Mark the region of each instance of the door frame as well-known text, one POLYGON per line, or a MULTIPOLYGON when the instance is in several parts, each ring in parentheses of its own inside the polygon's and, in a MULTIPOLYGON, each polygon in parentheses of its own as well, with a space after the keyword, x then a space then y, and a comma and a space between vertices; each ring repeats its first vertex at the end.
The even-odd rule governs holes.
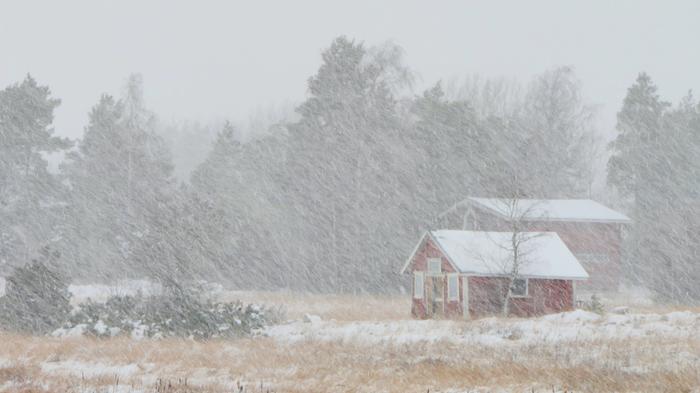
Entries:
POLYGON ((469 276, 465 275, 462 275, 462 300, 463 316, 466 320, 470 318, 469 302, 469 276))
POLYGON ((431 274, 426 274, 426 278, 429 279, 430 287, 427 291, 426 302, 430 317, 444 317, 445 313, 445 301, 446 303, 445 283, 446 275, 443 273, 435 273, 431 274), (439 300, 436 300, 434 295, 438 282, 440 287, 440 293, 439 300), (435 307, 439 304, 439 310, 435 307))

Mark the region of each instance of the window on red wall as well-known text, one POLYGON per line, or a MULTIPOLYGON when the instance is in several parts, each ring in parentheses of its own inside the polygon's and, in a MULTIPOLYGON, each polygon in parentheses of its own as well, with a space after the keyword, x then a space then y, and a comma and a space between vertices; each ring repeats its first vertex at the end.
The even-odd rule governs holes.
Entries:
POLYGON ((528 279, 524 278, 516 278, 513 282, 511 288, 511 295, 514 297, 524 297, 528 296, 528 279))
POLYGON ((441 259, 439 258, 429 258, 428 261, 428 272, 434 274, 441 273, 442 271, 441 264, 442 266, 441 259))
POLYGON ((453 301, 455 301, 459 299, 459 286, 458 275, 456 274, 449 274, 448 277, 448 300, 453 301))
POLYGON ((424 290, 424 277, 422 272, 414 272, 414 298, 417 299, 421 299, 423 298, 424 290))

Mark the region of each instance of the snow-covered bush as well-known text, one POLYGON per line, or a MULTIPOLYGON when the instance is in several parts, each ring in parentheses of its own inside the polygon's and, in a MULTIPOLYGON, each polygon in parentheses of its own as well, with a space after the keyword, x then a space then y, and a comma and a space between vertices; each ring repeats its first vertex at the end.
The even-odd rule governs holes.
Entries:
POLYGON ((245 305, 240 302, 228 303, 220 303, 200 299, 191 292, 171 289, 161 295, 153 296, 114 296, 104 303, 87 302, 79 306, 71 315, 68 323, 55 333, 59 335, 78 330, 82 333, 103 337, 129 333, 132 337, 189 337, 201 339, 217 337, 238 337, 248 335, 254 330, 279 321, 283 317, 280 310, 250 305, 245 305))
POLYGON ((50 332, 61 325, 70 311, 68 285, 60 274, 49 268, 46 261, 55 256, 47 250, 42 260, 34 260, 26 266, 15 268, 13 272, 6 280, 5 296, 0 298, 0 329, 6 330, 39 334, 50 332))

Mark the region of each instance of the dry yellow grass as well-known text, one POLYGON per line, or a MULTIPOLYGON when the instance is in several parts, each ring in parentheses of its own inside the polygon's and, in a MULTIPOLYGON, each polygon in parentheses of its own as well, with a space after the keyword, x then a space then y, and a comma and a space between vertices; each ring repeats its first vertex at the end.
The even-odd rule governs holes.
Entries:
POLYGON ((353 392, 357 391, 372 392, 443 391, 451 389, 461 391, 489 391, 498 387, 511 387, 518 391, 561 389, 588 392, 648 392, 691 391, 700 385, 700 372, 697 367, 686 366, 675 368, 658 365, 673 360, 674 354, 682 350, 700 354, 700 342, 653 342, 648 339, 575 344, 567 348, 549 347, 527 348, 516 351, 434 343, 414 346, 360 346, 337 343, 309 342, 283 345, 266 338, 200 342, 186 340, 134 341, 124 338, 101 340, 88 338, 62 339, 25 337, 13 335, 1 335, 0 358, 18 359, 17 364, 0 368, 0 386, 12 382, 5 391, 78 391, 113 390, 118 385, 136 389, 155 389, 159 381, 168 381, 183 389, 186 379, 189 391, 214 392, 234 392, 237 380, 255 392, 261 386, 280 392, 353 392), (46 364, 61 362, 77 365, 109 364, 114 365, 138 364, 138 371, 125 377, 112 375, 84 376, 79 369, 66 369, 61 373, 45 372, 46 364), (648 356, 648 371, 634 370, 627 366, 630 356, 648 356), (584 356, 571 357, 576 352, 584 356), (591 352, 591 345, 599 349, 591 352))
MULTIPOLYGON (((249 392, 434 392, 568 391, 589 392, 700 392, 700 336, 678 339, 652 335, 621 339, 578 339, 562 344, 518 342, 497 346, 471 343, 421 341, 411 345, 396 343, 372 344, 308 339, 293 343, 276 341, 268 337, 228 340, 195 341, 182 339, 148 340, 138 341, 122 337, 109 339, 33 337, 0 333, 0 392, 142 392, 174 393, 197 392, 235 392, 240 384, 249 392)), ((276 293, 227 293, 237 299, 285 306, 293 319, 308 312, 339 321, 372 320, 384 321, 406 319, 410 305, 407 297, 393 298, 303 295, 276 293)), ((478 329, 478 322, 456 322, 460 329, 478 329)))

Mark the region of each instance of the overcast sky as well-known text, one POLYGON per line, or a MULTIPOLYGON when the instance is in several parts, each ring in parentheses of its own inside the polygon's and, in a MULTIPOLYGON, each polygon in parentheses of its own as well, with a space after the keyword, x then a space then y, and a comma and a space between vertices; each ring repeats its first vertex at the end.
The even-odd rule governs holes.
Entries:
POLYGON ((224 118, 242 122, 255 108, 304 99, 307 78, 319 68, 321 51, 337 36, 343 34, 374 45, 390 39, 405 49, 407 63, 420 75, 419 89, 440 79, 476 73, 486 76, 527 78, 557 65, 574 65, 589 100, 601 105, 602 128, 613 128, 615 115, 627 88, 642 69, 652 75, 665 98, 676 102, 689 88, 700 89, 700 1, 502 1, 278 1, 102 1, 0 1, 0 86, 5 87, 31 73, 40 83, 49 85, 55 96, 64 100, 57 112, 55 124, 58 134, 75 138, 81 136, 88 112, 103 92, 118 94, 129 72, 140 72, 144 76, 147 103, 163 120, 196 119, 205 121, 224 118))

